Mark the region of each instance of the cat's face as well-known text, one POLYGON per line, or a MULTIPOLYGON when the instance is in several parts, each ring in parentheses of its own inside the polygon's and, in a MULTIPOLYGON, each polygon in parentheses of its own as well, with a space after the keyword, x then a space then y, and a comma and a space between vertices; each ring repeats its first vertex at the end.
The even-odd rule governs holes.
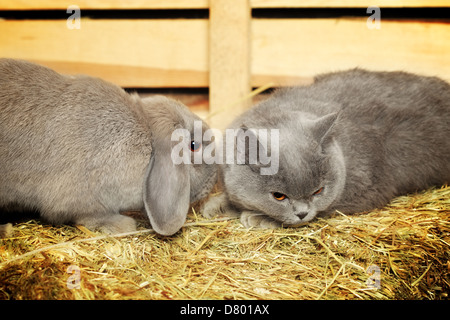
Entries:
POLYGON ((345 179, 345 168, 340 150, 333 140, 329 141, 326 146, 321 145, 316 139, 292 129, 280 131, 279 166, 278 172, 273 175, 263 175, 251 165, 230 165, 225 171, 225 183, 230 200, 235 203, 247 209, 261 212, 287 225, 295 225, 311 221, 319 212, 326 211, 341 193, 345 179))

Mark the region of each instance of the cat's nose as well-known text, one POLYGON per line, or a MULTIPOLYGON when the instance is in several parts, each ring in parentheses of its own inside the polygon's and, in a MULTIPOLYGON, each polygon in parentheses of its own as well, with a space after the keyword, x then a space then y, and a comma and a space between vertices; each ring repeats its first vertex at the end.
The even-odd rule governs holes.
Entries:
POLYGON ((295 214, 301 219, 305 218, 308 214, 308 212, 299 212, 295 214))

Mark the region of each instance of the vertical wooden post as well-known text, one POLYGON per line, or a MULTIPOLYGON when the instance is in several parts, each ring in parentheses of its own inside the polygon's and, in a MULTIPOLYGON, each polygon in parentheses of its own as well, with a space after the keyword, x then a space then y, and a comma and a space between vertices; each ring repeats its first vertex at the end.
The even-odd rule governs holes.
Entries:
POLYGON ((251 91, 250 74, 250 39, 251 9, 249 0, 210 0, 209 53, 209 63, 210 125, 215 128, 223 129, 238 115, 251 105, 251 100, 248 96, 251 91))

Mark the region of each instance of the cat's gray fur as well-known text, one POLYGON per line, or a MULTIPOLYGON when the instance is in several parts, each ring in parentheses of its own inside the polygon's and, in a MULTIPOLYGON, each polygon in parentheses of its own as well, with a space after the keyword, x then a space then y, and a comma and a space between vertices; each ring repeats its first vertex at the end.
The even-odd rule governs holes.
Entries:
POLYGON ((283 225, 295 225, 307 222, 319 215, 323 216, 338 210, 344 213, 364 212, 387 204, 393 197, 436 185, 441 185, 450 182, 450 85, 438 78, 419 76, 402 72, 372 72, 357 69, 348 71, 328 74, 317 77, 312 85, 277 90, 270 98, 244 113, 231 124, 230 128, 274 128, 280 130, 279 170, 275 175, 260 175, 257 165, 222 164, 224 192, 221 196, 211 199, 203 209, 205 215, 211 217, 222 211, 234 211, 241 215, 241 222, 248 227, 277 227, 283 225), (274 199, 273 192, 284 193, 288 197, 281 201, 274 199), (322 192, 313 195, 323 187, 322 192))
MULTIPOLYGON (((187 129, 192 135, 185 138, 190 142, 194 129, 194 121, 202 121, 179 102, 160 96, 143 99, 103 80, 86 76, 64 76, 42 66, 23 61, 8 59, 0 59, 0 208, 4 213, 19 210, 38 210, 43 218, 52 223, 74 223, 112 233, 132 231, 137 227, 134 219, 118 214, 123 211, 134 210, 145 210, 154 229, 161 234, 170 235, 178 231, 184 223, 190 204, 207 195, 216 181, 216 166, 203 164, 195 165, 182 164, 175 166, 171 160, 171 134, 177 128, 187 129)), ((203 130, 208 130, 207 126, 203 122, 203 130)))

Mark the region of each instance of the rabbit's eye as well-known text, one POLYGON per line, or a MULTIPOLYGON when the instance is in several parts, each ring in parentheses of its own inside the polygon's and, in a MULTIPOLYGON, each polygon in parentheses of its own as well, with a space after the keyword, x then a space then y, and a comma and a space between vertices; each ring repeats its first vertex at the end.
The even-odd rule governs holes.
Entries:
POLYGON ((190 150, 193 152, 199 151, 201 147, 202 144, 198 142, 195 142, 193 139, 190 144, 190 150))
POLYGON ((281 201, 287 198, 288 197, 284 194, 277 192, 273 192, 272 194, 275 199, 279 201, 281 201))
POLYGON ((313 195, 313 196, 318 195, 323 192, 324 188, 325 187, 321 187, 321 188, 314 192, 313 195))

